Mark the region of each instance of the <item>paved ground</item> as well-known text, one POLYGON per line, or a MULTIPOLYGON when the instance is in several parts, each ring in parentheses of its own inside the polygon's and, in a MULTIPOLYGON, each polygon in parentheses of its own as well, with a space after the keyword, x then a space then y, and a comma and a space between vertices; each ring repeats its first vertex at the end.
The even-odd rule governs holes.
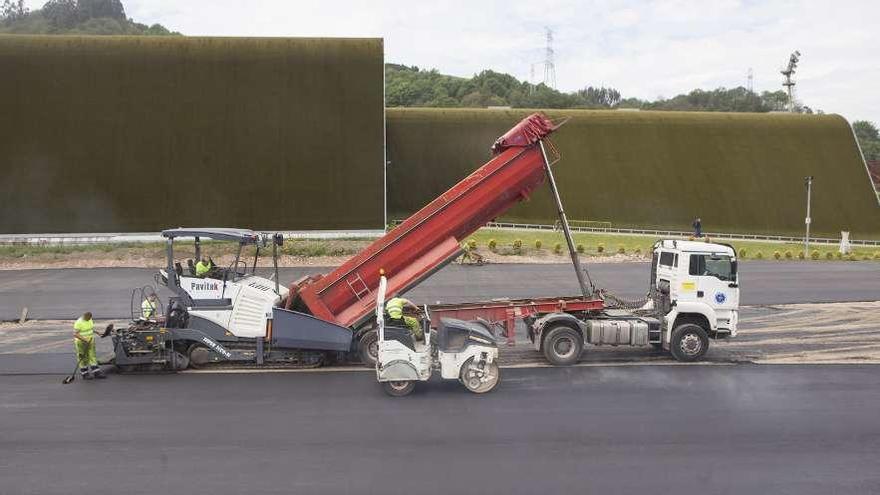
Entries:
POLYGON ((507 370, 501 387, 487 396, 472 396, 455 382, 426 384, 406 399, 385 398, 370 373, 298 373, 154 376, 113 376, 109 380, 61 385, 57 377, 0 377, 0 478, 4 495, 28 494, 283 493, 533 494, 537 493, 756 494, 875 494, 880 492, 880 375, 873 366, 763 366, 747 365, 507 370))
MULTIPOLYGON (((133 287, 153 284, 154 270, 121 268, 77 269, 0 271, 0 320, 18 319, 22 306, 29 306, 31 319, 69 319, 89 308, 99 319, 126 317, 130 312, 130 295, 133 287)), ((748 261, 741 265, 742 305, 877 300, 880 296, 880 262, 804 262, 748 261)), ((408 294, 416 301, 429 303, 470 301, 504 297, 515 298, 578 293, 577 283, 569 264, 471 266, 450 265, 408 294)), ((621 263, 617 264, 593 264, 589 268, 597 286, 604 287, 621 296, 635 298, 643 296, 647 286, 648 266, 644 263, 621 263)), ((281 270, 280 280, 294 281, 302 275, 326 270, 311 268, 290 268, 281 270)))

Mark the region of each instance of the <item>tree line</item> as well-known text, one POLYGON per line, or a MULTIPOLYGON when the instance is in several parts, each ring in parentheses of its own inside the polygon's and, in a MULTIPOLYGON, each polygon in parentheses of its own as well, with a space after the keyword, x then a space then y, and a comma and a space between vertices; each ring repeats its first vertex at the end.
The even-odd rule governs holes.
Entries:
MULTIPOLYGON (((436 69, 428 70, 397 64, 385 64, 386 105, 392 107, 460 107, 483 108, 493 106, 507 106, 515 108, 588 109, 629 109, 683 111, 754 112, 788 111, 788 94, 783 90, 755 92, 742 87, 707 90, 698 89, 669 98, 659 98, 653 101, 624 97, 614 88, 589 86, 573 92, 562 92, 544 85, 520 81, 511 75, 485 70, 468 79, 441 74, 436 69)), ((870 121, 855 121, 852 125, 867 160, 880 160, 880 139, 877 127, 870 121)), ((795 112, 808 114, 823 113, 795 100, 795 112)))
MULTIPOLYGON (((654 101, 643 100, 636 98, 623 98, 620 92, 613 88, 588 86, 575 92, 562 92, 541 84, 533 84, 518 80, 513 76, 489 70, 482 71, 471 78, 462 78, 441 74, 435 70, 428 70, 396 64, 386 64, 385 70, 386 86, 386 101, 388 106, 447 107, 471 107, 508 106, 518 108, 572 108, 605 109, 626 108, 652 110, 687 110, 742 112, 757 112, 786 111, 788 102, 787 94, 783 91, 755 93, 742 87, 707 90, 698 89, 669 99, 660 98, 654 101)), ((813 113, 813 109, 798 103, 795 110, 805 113, 813 113)))
POLYGON ((136 22, 127 17, 121 0, 49 0, 39 9, 31 11, 26 7, 23 0, 4 0, 0 6, 0 33, 23 34, 72 34, 95 35, 179 35, 180 33, 170 31, 160 24, 148 25, 136 22))

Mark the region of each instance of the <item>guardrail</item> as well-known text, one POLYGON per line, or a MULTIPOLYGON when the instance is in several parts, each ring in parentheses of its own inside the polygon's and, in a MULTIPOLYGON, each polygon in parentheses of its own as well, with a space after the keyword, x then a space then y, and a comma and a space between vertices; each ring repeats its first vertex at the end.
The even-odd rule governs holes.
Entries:
MULTIPOLYGON (((165 242, 165 240, 159 232, 152 233, 93 233, 55 234, 0 234, 0 245, 78 245, 165 242)), ((376 238, 382 236, 385 232, 381 230, 351 230, 347 231, 285 231, 279 232, 287 239, 329 239, 352 238, 376 238)))

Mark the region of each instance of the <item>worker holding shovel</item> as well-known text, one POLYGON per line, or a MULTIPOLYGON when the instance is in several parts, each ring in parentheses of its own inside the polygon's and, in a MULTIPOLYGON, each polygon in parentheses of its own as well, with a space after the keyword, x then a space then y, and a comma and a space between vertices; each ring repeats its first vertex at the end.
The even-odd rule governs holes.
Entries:
POLYGON ((83 379, 88 380, 95 378, 105 378, 105 376, 98 366, 96 354, 96 335, 94 331, 94 325, 91 312, 87 312, 74 323, 74 330, 75 346, 80 374, 83 379))

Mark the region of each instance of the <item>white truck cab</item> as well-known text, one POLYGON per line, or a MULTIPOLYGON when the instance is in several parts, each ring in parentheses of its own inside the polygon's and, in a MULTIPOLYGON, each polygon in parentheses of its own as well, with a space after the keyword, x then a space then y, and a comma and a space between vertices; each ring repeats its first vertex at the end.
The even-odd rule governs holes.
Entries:
POLYGON ((739 284, 735 249, 729 245, 690 241, 662 240, 653 245, 647 302, 640 308, 620 308, 620 300, 601 290, 583 299, 585 303, 601 302, 600 308, 583 310, 571 307, 562 300, 548 313, 529 307, 530 314, 525 319, 528 337, 537 351, 541 351, 550 363, 557 366, 567 366, 578 362, 585 346, 623 346, 663 348, 677 360, 685 362, 696 361, 703 357, 709 349, 710 339, 722 339, 735 336, 737 331, 739 298, 739 284))
POLYGON ((708 347, 708 338, 719 339, 736 336, 739 304, 739 283, 735 249, 730 245, 695 241, 663 240, 654 244, 651 271, 651 298, 654 308, 662 319, 662 346, 680 360, 693 360, 702 356, 708 347))

